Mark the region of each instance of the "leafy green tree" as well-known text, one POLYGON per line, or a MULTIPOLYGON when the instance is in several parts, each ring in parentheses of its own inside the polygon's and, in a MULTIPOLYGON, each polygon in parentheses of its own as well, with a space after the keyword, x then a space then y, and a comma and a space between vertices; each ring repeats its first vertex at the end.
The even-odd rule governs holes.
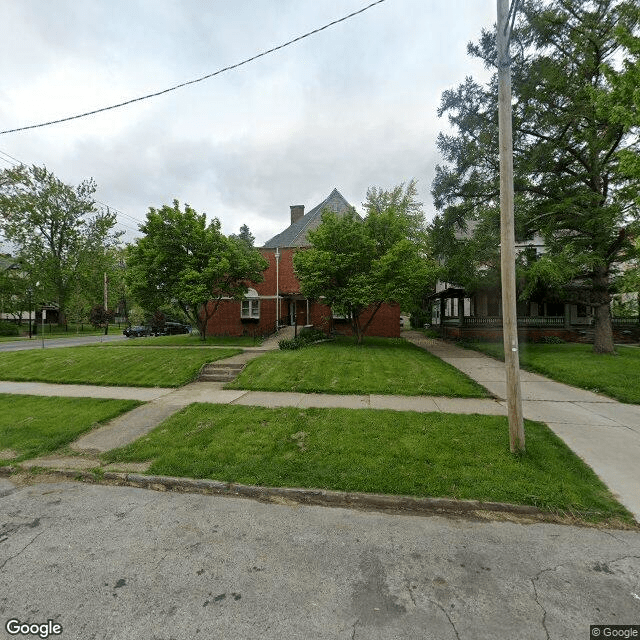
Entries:
MULTIPOLYGON (((638 122, 619 114, 637 112, 637 94, 617 87, 615 80, 622 72, 619 61, 632 55, 629 48, 619 37, 620 32, 635 34, 640 20, 640 7, 632 0, 560 0, 543 2, 524 0, 512 40, 512 71, 515 199, 517 235, 523 240, 539 232, 547 250, 542 260, 532 262, 525 269, 528 279, 523 296, 547 286, 569 299, 596 307, 595 352, 613 353, 610 305, 621 265, 632 256, 631 240, 637 230, 640 217, 637 196, 640 178, 624 167, 638 158, 638 122)), ((446 164, 438 167, 432 190, 440 214, 434 224, 435 241, 447 263, 450 280, 461 284, 498 277, 489 274, 498 256, 499 184, 497 112, 497 79, 495 75, 485 87, 468 77, 462 85, 443 94, 439 114, 447 114, 455 133, 438 136, 438 145, 446 164), (463 239, 460 231, 479 235, 463 239)), ((488 68, 496 67, 495 33, 484 31, 479 42, 468 46, 470 54, 483 60, 488 68)))
POLYGON ((28 285, 24 280, 23 274, 17 261, 8 255, 0 255, 0 314, 10 315, 20 322, 22 321, 22 313, 27 309, 28 303, 26 300, 28 297, 27 291, 28 285))
POLYGON ((208 225, 205 214, 199 214, 187 204, 182 211, 177 200, 171 206, 165 205, 159 209, 150 208, 145 222, 140 228, 144 235, 129 246, 127 262, 127 280, 133 296, 148 313, 174 303, 199 328, 202 338, 206 339, 206 326, 224 298, 241 299, 248 291, 248 284, 260 282, 268 263, 257 250, 249 248, 244 240, 236 238, 227 238, 221 233, 219 220, 214 218, 208 225))
POLYGON ((22 165, 0 173, 0 224, 7 240, 16 247, 16 255, 30 281, 40 281, 42 294, 58 304, 62 322, 73 295, 91 284, 93 270, 104 267, 108 249, 118 244, 119 234, 112 231, 117 219, 109 210, 98 210, 92 196, 96 188, 94 180, 86 180, 76 187, 65 184, 44 167, 33 166, 29 168, 22 165))
POLYGON ((311 247, 296 253, 294 257, 294 269, 300 281, 302 294, 312 299, 323 298, 334 310, 344 314, 349 318, 356 341, 360 343, 375 315, 383 303, 397 303, 404 307, 411 307, 435 277, 435 265, 425 254, 422 214, 420 204, 415 201, 416 189, 413 181, 406 186, 402 185, 390 191, 369 189, 365 206, 368 215, 363 221, 353 209, 340 216, 330 211, 324 211, 320 225, 308 234, 311 247), (365 322, 366 313, 370 314, 365 322))
POLYGON ((240 227, 239 234, 236 235, 234 234, 229 237, 239 239, 246 243, 247 247, 254 248, 255 238, 246 224, 244 224, 240 227))

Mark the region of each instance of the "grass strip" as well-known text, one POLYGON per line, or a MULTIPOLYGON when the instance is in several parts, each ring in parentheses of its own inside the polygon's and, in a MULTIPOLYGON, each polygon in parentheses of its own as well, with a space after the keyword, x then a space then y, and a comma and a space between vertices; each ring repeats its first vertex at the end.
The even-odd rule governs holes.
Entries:
POLYGON ((311 393, 424 395, 458 397, 488 397, 488 391, 453 367, 436 357, 403 339, 381 339, 367 338, 362 346, 354 344, 352 339, 339 339, 292 351, 274 351, 250 362, 239 377, 225 388, 264 391, 286 391, 311 393))
POLYGON ((580 513, 584 518, 593 520, 614 519, 630 522, 634 519, 612 496, 596 475, 543 424, 527 421, 527 453, 518 456, 510 454, 507 418, 494 416, 337 409, 268 408, 193 404, 171 417, 146 436, 127 446, 104 454, 103 458, 108 462, 153 461, 148 473, 183 477, 204 478, 255 485, 300 487, 426 497, 446 497, 533 505, 546 510, 580 513))
POLYGON ((13 463, 50 453, 74 441, 77 437, 98 425, 108 421, 140 405, 139 401, 83 398, 48 397, 8 394, 0 394, 0 465, 13 463), (14 452, 17 456, 6 456, 9 451, 14 452))
MULTIPOLYGON (((612 397, 622 402, 640 404, 640 348, 616 346, 616 355, 600 354, 593 353, 591 344, 539 344, 521 343, 519 350, 520 364, 524 369, 541 374, 560 382, 612 397)), ((493 343, 470 343, 465 346, 503 360, 504 356, 503 344, 493 343)))
POLYGON ((213 350, 208 348, 194 349, 166 348, 142 349, 119 346, 94 345, 88 346, 57 348, 0 353, 0 379, 5 380, 104 385, 110 386, 167 387, 178 387, 193 380, 203 364, 232 356, 242 351, 234 348, 213 350))

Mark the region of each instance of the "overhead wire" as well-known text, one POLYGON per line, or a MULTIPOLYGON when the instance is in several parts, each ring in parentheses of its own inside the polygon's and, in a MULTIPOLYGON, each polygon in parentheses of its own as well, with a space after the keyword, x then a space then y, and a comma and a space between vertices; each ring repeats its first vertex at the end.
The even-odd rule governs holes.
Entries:
POLYGON ((241 61, 195 79, 184 82, 156 92, 147 94, 112 105, 66 117, 35 124, 0 131, 0 135, 44 127, 83 118, 119 108, 169 93, 177 90, 206 80, 250 63, 260 58, 271 54, 356 16, 387 0, 377 0, 360 9, 279 45, 241 61))
MULTIPOLYGON (((95 202, 107 208, 107 209, 127 218, 138 224, 143 224, 140 220, 108 204, 97 199, 94 199, 95 202)), ((0 160, 4 161, 12 166, 21 165, 27 166, 24 162, 4 151, 0 150, 0 160)), ((118 224, 132 231, 139 232, 139 229, 131 226, 118 219, 118 224)))

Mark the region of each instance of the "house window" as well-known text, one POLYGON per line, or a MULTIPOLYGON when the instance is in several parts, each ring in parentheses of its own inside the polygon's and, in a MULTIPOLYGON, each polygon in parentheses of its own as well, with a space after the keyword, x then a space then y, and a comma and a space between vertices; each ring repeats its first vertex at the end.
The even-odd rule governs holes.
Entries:
POLYGON ((253 298, 242 300, 241 307, 241 318, 246 319, 259 319, 260 315, 259 300, 260 299, 253 298))

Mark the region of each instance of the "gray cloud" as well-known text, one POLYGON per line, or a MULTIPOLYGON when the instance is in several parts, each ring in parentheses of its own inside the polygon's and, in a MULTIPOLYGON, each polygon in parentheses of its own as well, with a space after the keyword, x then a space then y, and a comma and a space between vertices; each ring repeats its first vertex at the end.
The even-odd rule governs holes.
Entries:
MULTIPOLYGON (((28 163, 45 164, 67 182, 76 183, 92 175, 100 186, 97 198, 141 221, 149 206, 160 206, 176 198, 221 219, 225 233, 234 233, 246 222, 261 243, 288 224, 289 204, 316 206, 335 186, 358 208, 370 185, 388 187, 415 177, 428 214, 433 212, 429 190, 438 156, 434 138, 448 124, 435 116, 442 90, 472 75, 487 73, 466 57, 466 44, 494 22, 494 1, 389 0, 358 17, 230 73, 130 107, 53 127, 0 136, 0 149, 28 163)), ((118 102, 216 70, 364 6, 364 0, 326 0, 310 3, 279 0, 277 9, 267 0, 203 3, 192 0, 114 0, 109 3, 81 3, 69 0, 23 0, 7 4, 0 28, 0 49, 4 90, 0 98, 0 121, 7 126, 17 126, 118 102)), ((129 217, 120 218, 125 226, 137 226, 129 217)))

